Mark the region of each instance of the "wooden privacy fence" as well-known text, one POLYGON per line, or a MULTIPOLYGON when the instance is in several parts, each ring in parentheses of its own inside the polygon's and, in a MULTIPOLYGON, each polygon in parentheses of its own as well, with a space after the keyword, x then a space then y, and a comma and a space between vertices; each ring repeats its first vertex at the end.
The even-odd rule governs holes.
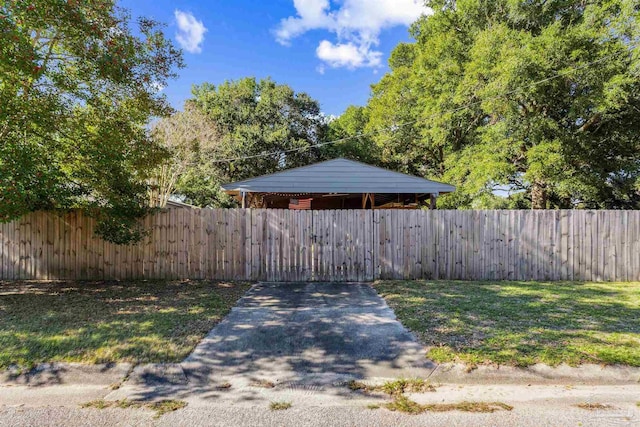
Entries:
POLYGON ((66 213, 36 212, 9 224, 0 224, 0 279, 230 279, 284 281, 368 281, 379 279, 555 280, 640 281, 640 211, 495 211, 351 210, 303 211, 248 209, 170 209, 145 218, 143 226, 150 232, 139 245, 121 246, 108 243, 94 236, 94 220, 76 211, 66 213))

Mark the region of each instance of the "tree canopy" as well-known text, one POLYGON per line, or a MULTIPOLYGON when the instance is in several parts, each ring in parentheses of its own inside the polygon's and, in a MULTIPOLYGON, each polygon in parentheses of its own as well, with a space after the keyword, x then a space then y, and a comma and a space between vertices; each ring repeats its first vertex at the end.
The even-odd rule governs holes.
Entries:
POLYGON ((444 198, 444 207, 493 207, 497 204, 495 192, 500 189, 516 193, 509 199, 512 207, 557 208, 640 208, 640 48, 639 4, 633 0, 523 2, 515 0, 427 0, 434 13, 418 20, 410 29, 416 43, 402 43, 393 50, 389 63, 391 69, 372 89, 372 95, 365 109, 369 118, 364 126, 380 154, 379 162, 395 169, 453 183, 459 190, 444 198))
POLYGON ((221 145, 221 134, 216 124, 192 102, 186 102, 184 111, 158 121, 152 128, 152 137, 171 154, 156 170, 152 177, 152 205, 163 207, 172 195, 178 193, 191 203, 197 206, 209 206, 226 207, 234 204, 220 188, 221 180, 215 159, 218 158, 221 145))
POLYGON ((9 0, 0 5, 0 166, 0 221, 10 221, 32 210, 81 207, 98 217, 98 233, 109 240, 123 244, 141 237, 136 223, 154 205, 162 206, 173 190, 198 206, 229 206, 233 203, 220 189, 219 184, 342 156, 457 185, 458 190, 442 199, 440 206, 455 208, 531 207, 538 208, 640 208, 640 6, 636 0, 548 0, 544 2, 524 2, 516 0, 427 0, 433 13, 416 21, 409 30, 415 42, 398 44, 389 58, 389 71, 374 85, 366 107, 349 107, 340 117, 330 120, 322 114, 317 100, 271 80, 250 78, 195 86, 183 112, 148 127, 152 119, 172 113, 160 90, 182 65, 181 53, 164 37, 160 24, 142 17, 134 27, 127 11, 117 7, 115 1, 9 0))
POLYGON ((329 122, 326 137, 328 144, 321 147, 322 157, 328 159, 339 157, 344 157, 370 164, 374 164, 379 163, 381 154, 371 137, 367 133, 365 129, 369 120, 369 109, 358 106, 349 106, 343 114, 329 122))
POLYGON ((119 243, 125 243, 141 237, 136 221, 148 212, 147 183, 148 175, 167 153, 149 138, 146 126, 152 117, 168 115, 171 110, 160 90, 182 65, 181 53, 164 36, 158 23, 144 18, 139 19, 134 29, 127 11, 116 7, 114 0, 61 1, 57 0, 7 0, 0 7, 0 151, 0 221, 10 221, 27 212, 42 209, 81 207, 94 214, 98 220, 97 232, 107 239, 119 243))
POLYGON ((193 88, 193 97, 187 101, 188 110, 192 109, 193 114, 202 114, 204 119, 215 125, 218 132, 216 143, 184 172, 176 186, 177 192, 182 195, 191 203, 201 206, 228 206, 230 201, 220 192, 219 185, 224 182, 240 180, 289 168, 308 164, 320 159, 320 150, 312 146, 324 140, 326 129, 326 118, 321 114, 319 104, 305 93, 297 93, 290 86, 278 84, 270 79, 245 78, 237 81, 228 81, 218 86, 206 83, 193 88))

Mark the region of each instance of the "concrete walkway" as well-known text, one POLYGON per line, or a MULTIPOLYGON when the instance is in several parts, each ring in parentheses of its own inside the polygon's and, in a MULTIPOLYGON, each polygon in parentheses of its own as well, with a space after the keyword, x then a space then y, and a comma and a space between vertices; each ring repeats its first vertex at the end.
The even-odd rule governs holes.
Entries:
POLYGON ((470 373, 461 365, 435 365, 425 358, 425 349, 395 318, 394 314, 370 286, 358 284, 265 284, 255 285, 223 321, 216 326, 182 364, 137 366, 131 371, 127 365, 96 367, 69 366, 43 370, 0 386, 0 425, 204 425, 387 426, 460 425, 565 426, 640 425, 640 372, 638 368, 589 366, 552 368, 541 365, 528 368, 482 366, 470 373), (377 382, 400 377, 427 378, 438 386, 435 392, 409 396, 419 403, 474 401, 499 401, 512 405, 515 410, 484 414, 454 412, 430 413, 414 416, 368 407, 387 403, 390 397, 382 395, 367 395, 349 390, 347 383, 351 378, 377 382), (79 404, 98 398, 139 400, 180 399, 189 403, 185 409, 155 419, 152 411, 128 409, 80 409, 79 404), (294 406, 287 411, 270 411, 269 403, 288 401, 294 406), (583 403, 605 404, 607 409, 590 411, 575 407, 583 403), (108 387, 129 372, 128 379, 115 391, 108 387))
POLYGON ((412 376, 428 376, 436 366, 425 358, 425 349, 400 323, 382 298, 370 286, 362 284, 332 284, 324 283, 276 284, 262 283, 252 288, 224 321, 217 325, 182 364, 190 380, 205 375, 212 375, 217 378, 241 375, 273 375, 290 379, 303 375, 332 373, 358 378, 412 376))
POLYGON ((435 383, 464 384, 591 384, 596 385, 639 384, 640 369, 629 367, 603 367, 589 364, 579 367, 537 365, 527 368, 482 366, 470 372, 464 365, 448 364, 437 366, 425 357, 426 349, 405 329, 385 302, 370 285, 314 283, 287 284, 260 283, 251 289, 224 320, 215 327, 186 360, 179 364, 145 365, 137 366, 122 387, 106 397, 112 400, 124 399, 141 400, 172 398, 216 400, 233 404, 245 402, 268 401, 283 393, 318 392, 323 403, 344 400, 347 381, 361 379, 372 382, 401 378, 423 378, 435 383), (269 384, 272 388, 266 389, 255 384, 269 384))
POLYGON ((393 312, 369 285, 316 283, 282 284, 261 283, 253 287, 238 303, 224 320, 216 326, 184 362, 173 365, 145 365, 136 367, 123 387, 110 395, 109 399, 146 399, 193 396, 217 396, 228 386, 235 393, 224 393, 225 397, 235 397, 237 402, 250 398, 259 392, 251 385, 260 382, 267 383, 290 389, 315 389, 338 386, 342 389, 348 380, 411 377, 428 378, 437 366, 425 358, 425 348, 397 321, 393 312))

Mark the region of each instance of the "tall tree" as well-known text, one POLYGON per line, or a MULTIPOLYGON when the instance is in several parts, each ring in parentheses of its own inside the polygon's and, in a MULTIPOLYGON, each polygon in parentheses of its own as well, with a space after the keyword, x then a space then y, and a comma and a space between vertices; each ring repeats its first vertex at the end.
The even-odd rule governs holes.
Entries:
POLYGON ((637 135, 640 130, 640 32, 638 3, 632 0, 523 2, 515 0, 436 0, 427 2, 434 14, 419 19, 410 30, 417 43, 398 45, 391 58, 391 71, 374 88, 369 107, 371 112, 370 128, 385 126, 389 129, 379 134, 375 141, 386 150, 392 160, 408 170, 458 184, 458 191, 445 199, 445 206, 480 206, 499 187, 523 192, 534 208, 557 207, 640 207, 640 194, 637 189, 640 172, 640 147, 637 135))
POLYGON ((420 100, 425 94, 423 87, 425 83, 417 76, 416 55, 418 46, 414 44, 402 43, 395 48, 388 63, 392 71, 383 76, 380 82, 372 86, 372 96, 368 105, 370 119, 364 130, 371 133, 376 147, 381 153, 385 166, 401 172, 432 177, 441 175, 443 171, 441 165, 443 154, 436 143, 423 137, 422 132, 425 126, 416 119, 420 116, 420 100))
POLYGON ((216 171, 212 166, 211 160, 215 159, 218 155, 220 134, 215 124, 203 113, 188 102, 183 112, 178 112, 169 117, 163 118, 153 125, 151 134, 155 141, 168 151, 169 156, 155 169, 150 178, 150 206, 164 207, 172 195, 178 190, 189 200, 198 204, 207 199, 217 199, 219 182, 215 178, 216 171), (195 188, 191 188, 190 181, 201 175, 202 182, 209 182, 212 184, 200 189, 195 193, 195 188))
MULTIPOLYGON (((297 93, 287 85, 280 85, 269 79, 257 81, 253 77, 235 81, 228 81, 217 87, 207 83, 193 87, 193 98, 189 101, 212 121, 220 132, 219 143, 213 156, 200 162, 179 185, 180 193, 187 194, 192 190, 212 188, 210 177, 214 176, 215 180, 235 181, 311 163, 320 158, 320 150, 312 146, 322 141, 326 131, 326 118, 321 114, 319 104, 305 93, 297 93)), ((213 197, 190 201, 200 205, 218 206, 221 201, 213 197)))
POLYGON ((116 7, 114 0, 63 1, 59 0, 7 0, 0 5, 0 146, 0 221, 9 221, 33 210, 82 207, 98 217, 97 232, 112 242, 125 243, 141 237, 136 221, 148 212, 146 178, 166 153, 149 138, 146 125, 151 117, 166 115, 172 110, 159 90, 182 64, 181 55, 164 36, 158 23, 144 18, 138 20, 135 32, 130 25, 131 18, 125 10, 116 7))
POLYGON ((380 157, 381 153, 373 143, 371 136, 366 131, 366 127, 369 120, 369 111, 366 107, 354 106, 349 106, 342 115, 329 121, 326 136, 326 140, 327 144, 322 146, 320 150, 323 158, 328 159, 339 157, 343 157, 371 164, 378 164, 381 162, 380 157))

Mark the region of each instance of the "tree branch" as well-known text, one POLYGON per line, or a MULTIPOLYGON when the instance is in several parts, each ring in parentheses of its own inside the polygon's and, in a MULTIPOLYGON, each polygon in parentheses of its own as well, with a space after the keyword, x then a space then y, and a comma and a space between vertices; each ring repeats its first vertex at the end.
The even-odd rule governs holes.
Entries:
POLYGON ((600 122, 602 115, 601 113, 596 113, 585 123, 578 129, 578 132, 584 132, 596 124, 600 122))

